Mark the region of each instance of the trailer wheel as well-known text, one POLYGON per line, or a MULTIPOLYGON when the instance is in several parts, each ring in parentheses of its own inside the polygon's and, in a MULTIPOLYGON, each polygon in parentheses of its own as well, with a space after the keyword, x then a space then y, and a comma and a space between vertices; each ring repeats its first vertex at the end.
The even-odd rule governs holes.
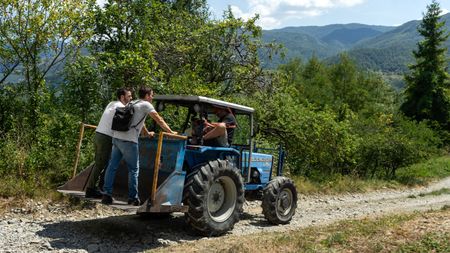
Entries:
POLYGON ((239 217, 242 212, 244 200, 244 192, 243 181, 239 171, 226 160, 215 160, 203 165, 199 169, 188 176, 184 190, 184 204, 189 206, 189 210, 185 215, 186 222, 198 233, 207 236, 215 236, 220 235, 232 229, 235 223, 239 221, 239 217))
POLYGON ((270 223, 275 224, 286 224, 290 222, 295 212, 297 205, 297 192, 294 184, 292 180, 288 178, 284 177, 276 177, 269 182, 263 190, 263 196, 262 205, 263 213, 265 217, 270 223))

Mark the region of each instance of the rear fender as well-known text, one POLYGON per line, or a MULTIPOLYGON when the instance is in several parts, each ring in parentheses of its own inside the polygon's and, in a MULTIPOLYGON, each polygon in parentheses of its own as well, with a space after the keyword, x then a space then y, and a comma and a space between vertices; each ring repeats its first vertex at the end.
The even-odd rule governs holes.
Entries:
POLYGON ((196 170, 199 166, 211 161, 219 159, 224 160, 228 160, 231 162, 235 163, 235 167, 238 167, 235 159, 240 157, 239 151, 233 148, 218 147, 200 146, 190 146, 188 145, 186 149, 185 158, 185 164, 187 164, 186 169, 188 174, 189 174, 196 170))

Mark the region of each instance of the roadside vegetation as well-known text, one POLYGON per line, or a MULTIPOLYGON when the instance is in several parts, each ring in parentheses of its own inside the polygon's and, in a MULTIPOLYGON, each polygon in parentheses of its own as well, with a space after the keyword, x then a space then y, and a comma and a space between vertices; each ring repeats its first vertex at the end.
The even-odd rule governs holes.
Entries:
MULTIPOLYGON (((276 55, 280 46, 272 43, 266 44, 261 41, 261 28, 255 25, 257 17, 245 21, 235 17, 231 11, 226 11, 221 21, 209 19, 206 1, 159 1, 155 0, 129 1, 108 0, 104 8, 99 8, 93 0, 73 1, 29 1, 14 0, 0 2, 0 62, 1 66, 0 93, 0 197, 47 197, 57 186, 71 178, 80 122, 96 125, 105 105, 111 100, 116 89, 123 86, 134 88, 144 85, 151 86, 158 94, 184 94, 210 96, 256 108, 257 144, 262 147, 274 147, 280 144, 287 150, 286 170, 296 181, 301 192, 350 192, 389 187, 423 184, 431 180, 449 175, 449 80, 443 59, 446 49, 441 46, 447 38, 447 33, 439 20, 440 8, 434 0, 428 8, 420 30, 425 40, 414 54, 417 62, 406 77, 407 91, 397 91, 378 74, 361 69, 344 54, 336 63, 330 65, 317 59, 295 59, 275 69, 262 69, 259 54, 276 55), (419 99, 423 102, 420 108, 410 103, 419 99), (436 63, 430 69, 428 62, 436 63), (425 90, 423 96, 416 90, 425 90)), ((86 132, 78 171, 92 161, 92 132, 86 132)), ((167 121, 176 120, 173 114, 167 121)))
POLYGON ((425 213, 404 214, 375 218, 345 221, 335 223, 330 225, 318 226, 292 231, 268 233, 261 233, 243 236, 231 236, 226 238, 202 240, 177 246, 163 248, 150 252, 248 252, 356 252, 443 252, 450 252, 450 230, 448 221, 450 220, 450 207, 446 206, 441 210, 430 211, 425 213))
POLYGON ((350 175, 345 176, 338 174, 332 177, 327 177, 320 181, 313 181, 305 177, 299 176, 294 176, 294 180, 296 184, 298 192, 301 194, 328 194, 351 193, 365 192, 383 189, 400 189, 413 186, 424 186, 433 181, 442 178, 450 176, 450 157, 448 156, 434 158, 408 166, 400 168, 396 177, 391 179, 373 178, 372 179, 359 177, 350 175))

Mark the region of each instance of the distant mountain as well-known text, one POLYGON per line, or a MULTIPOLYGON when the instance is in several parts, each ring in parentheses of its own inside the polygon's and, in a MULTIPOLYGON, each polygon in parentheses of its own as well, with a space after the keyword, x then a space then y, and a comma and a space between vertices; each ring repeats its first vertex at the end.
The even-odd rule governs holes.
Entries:
POLYGON ((323 26, 308 26, 290 27, 280 28, 282 29, 266 30, 267 31, 281 31, 293 33, 301 33, 308 34, 311 36, 318 38, 322 38, 337 30, 342 29, 347 29, 352 30, 356 29, 367 28, 375 30, 381 32, 386 32, 396 27, 390 26, 385 26, 369 25, 354 23, 349 24, 335 24, 323 26))
POLYGON ((275 42, 284 45, 287 57, 283 60, 276 56, 271 63, 265 67, 274 67, 279 64, 287 62, 291 58, 300 57, 298 58, 307 59, 314 55, 322 59, 334 56, 339 53, 348 50, 352 48, 360 42, 375 37, 396 28, 388 26, 378 26, 359 24, 353 24, 336 24, 324 26, 289 27, 273 30, 264 30, 262 38, 264 42, 275 42))
POLYGON ((368 38, 376 37, 377 35, 382 34, 382 32, 369 28, 364 28, 352 29, 345 28, 341 29, 335 30, 322 38, 322 40, 328 43, 332 44, 337 43, 342 45, 343 46, 350 46, 356 44, 356 43, 368 38))
MULTIPOLYGON (((378 71, 393 73, 401 73, 406 71, 408 65, 414 62, 412 52, 417 49, 417 44, 422 38, 417 31, 417 27, 419 26, 421 21, 410 21, 390 31, 381 34, 375 37, 356 44, 352 49, 348 50, 348 53, 361 67, 378 71)), ((449 14, 443 18, 446 19, 450 19, 449 14)), ((450 23, 446 22, 449 26, 450 23)))
MULTIPOLYGON (((270 42, 275 42, 283 45, 287 49, 288 57, 291 58, 297 57, 304 58, 310 58, 314 54, 321 58, 325 58, 336 54, 340 50, 337 48, 328 46, 328 43, 324 42, 317 38, 303 33, 295 33, 280 31, 276 31, 278 32, 264 33, 263 40, 270 42)), ((277 60, 280 61, 280 59, 277 60)))
MULTIPOLYGON (((412 51, 417 49, 417 43, 423 38, 417 33, 417 28, 421 21, 415 20, 396 27, 384 26, 376 26, 357 24, 320 26, 292 27, 274 30, 263 30, 263 40, 267 42, 277 42, 283 44, 287 50, 285 59, 276 58, 271 64, 266 64, 265 67, 274 67, 279 64, 287 62, 290 58, 299 57, 304 60, 309 59, 313 54, 321 59, 331 62, 337 61, 339 53, 346 52, 363 68, 389 73, 402 73, 407 70, 407 65, 414 62, 412 51), (296 41, 300 36, 310 39, 296 41)), ((441 20, 446 21, 446 29, 450 32, 450 13, 442 16, 441 20)), ((445 45, 450 48, 450 39, 445 45)), ((262 62, 267 62, 263 58, 262 62)))

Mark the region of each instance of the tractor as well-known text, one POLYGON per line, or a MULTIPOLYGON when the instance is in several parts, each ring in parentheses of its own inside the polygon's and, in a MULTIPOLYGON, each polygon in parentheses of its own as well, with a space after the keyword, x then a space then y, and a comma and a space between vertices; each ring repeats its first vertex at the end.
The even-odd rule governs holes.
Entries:
MULTIPOLYGON (((153 138, 143 137, 139 138, 140 168, 138 183, 140 200, 145 200, 139 207, 127 205, 127 184, 128 178, 126 164, 122 162, 116 174, 113 196, 116 200, 113 207, 129 210, 134 210, 139 214, 169 214, 175 212, 183 212, 188 225, 197 233, 207 236, 218 236, 230 231, 239 220, 242 213, 245 200, 261 200, 264 217, 272 224, 286 224, 291 221, 297 206, 297 191, 292 179, 282 176, 285 151, 280 147, 271 149, 258 147, 254 142, 254 128, 253 108, 224 101, 200 96, 158 95, 154 97, 155 108, 179 134, 172 134, 161 132, 153 138), (234 139, 231 145, 224 147, 206 146, 201 135, 194 134, 195 130, 193 125, 194 119, 215 120, 214 108, 225 108, 235 115, 238 124, 234 131, 234 139), (265 154, 260 151, 266 151, 272 154, 265 154)), ((91 164, 77 175, 75 166, 74 177, 65 184, 58 188, 59 192, 83 198, 87 180, 94 164, 91 164)), ((87 200, 100 202, 97 198, 87 200)), ((83 138, 80 132, 80 140, 83 138)))

